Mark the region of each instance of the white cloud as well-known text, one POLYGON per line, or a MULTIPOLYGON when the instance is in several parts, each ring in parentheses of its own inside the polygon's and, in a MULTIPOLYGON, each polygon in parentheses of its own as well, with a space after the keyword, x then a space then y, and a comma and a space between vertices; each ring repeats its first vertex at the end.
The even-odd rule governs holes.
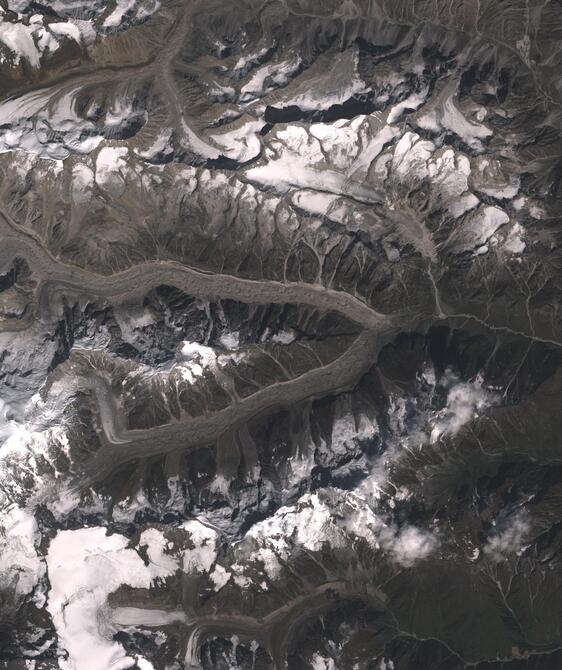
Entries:
POLYGON ((531 525, 528 516, 524 511, 513 515, 507 519, 496 523, 496 526, 488 538, 483 550, 485 555, 495 562, 500 562, 510 555, 518 554, 528 539, 531 529, 531 525))
POLYGON ((396 561, 404 567, 411 567, 418 560, 426 558, 433 552, 437 545, 437 540, 435 536, 427 532, 412 526, 408 526, 399 532, 390 544, 390 550, 396 561))
POLYGON ((495 401, 495 395, 483 387, 483 379, 479 376, 474 381, 466 382, 460 381, 458 377, 449 370, 440 383, 448 389, 446 406, 436 414, 432 420, 433 426, 431 433, 431 443, 435 442, 441 437, 447 435, 456 435, 462 427, 470 422, 495 401))
POLYGON ((302 548, 311 552, 319 552, 325 544, 333 549, 342 549, 350 546, 359 538, 363 539, 376 551, 382 551, 394 562, 403 567, 410 567, 417 561, 428 557, 438 547, 438 538, 430 532, 407 525, 400 529, 388 524, 374 511, 362 496, 334 489, 325 489, 316 493, 303 495, 295 505, 281 508, 270 518, 253 526, 244 539, 237 546, 238 564, 232 567, 238 572, 247 561, 262 562, 264 571, 270 579, 279 578, 283 562, 290 560, 294 552, 302 548))

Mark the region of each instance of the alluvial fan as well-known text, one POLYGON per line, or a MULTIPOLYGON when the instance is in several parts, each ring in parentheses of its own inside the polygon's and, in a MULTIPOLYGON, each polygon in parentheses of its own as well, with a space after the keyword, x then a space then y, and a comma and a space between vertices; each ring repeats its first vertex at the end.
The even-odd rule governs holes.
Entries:
POLYGON ((562 4, 556 0, 0 0, 0 670, 560 670, 562 666, 562 144, 562 4))

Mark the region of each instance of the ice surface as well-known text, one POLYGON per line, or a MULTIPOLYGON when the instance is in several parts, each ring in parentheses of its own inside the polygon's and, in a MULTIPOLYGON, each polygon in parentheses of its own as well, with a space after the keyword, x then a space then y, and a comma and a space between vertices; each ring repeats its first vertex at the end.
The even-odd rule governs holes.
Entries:
POLYGON ((491 129, 476 119, 468 119, 459 108, 455 90, 445 100, 441 106, 437 106, 430 112, 421 115, 418 119, 418 123, 420 127, 428 130, 438 131, 444 129, 454 133, 471 148, 478 150, 482 150, 483 146, 482 142, 490 137, 493 133, 491 129))
POLYGON ((148 551, 160 562, 145 564, 137 552, 128 546, 128 539, 118 534, 108 535, 104 528, 93 527, 74 530, 59 531, 51 541, 47 556, 48 577, 51 585, 47 607, 55 625, 61 646, 68 652, 68 660, 61 660, 61 670, 120 670, 133 666, 136 660, 128 656, 120 644, 112 640, 112 631, 104 613, 107 596, 123 584, 139 588, 149 588, 153 579, 170 575, 170 563, 163 558, 161 540, 149 530, 144 538, 157 541, 148 551))

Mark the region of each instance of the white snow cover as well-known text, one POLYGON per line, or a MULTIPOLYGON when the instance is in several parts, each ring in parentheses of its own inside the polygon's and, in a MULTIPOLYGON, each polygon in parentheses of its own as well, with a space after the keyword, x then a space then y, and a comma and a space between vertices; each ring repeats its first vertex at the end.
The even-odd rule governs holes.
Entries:
POLYGON ((466 192, 457 199, 452 199, 448 204, 448 210, 454 218, 459 218, 466 213, 478 206, 480 202, 474 194, 466 192))
POLYGON ((297 455, 290 458, 288 462, 287 483, 287 488, 298 486, 306 479, 310 477, 312 469, 317 465, 314 458, 314 448, 310 447, 306 453, 300 453, 297 455))
POLYGON ((360 115, 349 121, 344 119, 329 123, 316 123, 311 125, 309 129, 310 135, 318 140, 323 152, 328 158, 330 165, 338 169, 347 170, 363 153, 362 147, 368 145, 372 138, 371 121, 370 117, 360 115))
POLYGON ((5 22, 0 17, 0 41, 13 52, 13 58, 15 64, 19 63, 22 57, 29 62, 32 67, 39 68, 40 57, 40 53, 34 41, 32 36, 36 29, 35 27, 25 25, 21 23, 11 23, 5 22))
POLYGON ((210 135, 210 139, 221 148, 223 154, 228 158, 244 163, 254 158, 260 154, 261 150, 261 143, 258 134, 264 124, 260 121, 250 121, 230 131, 210 135))
POLYGON ((271 517, 254 525, 248 532, 246 536, 259 540, 263 539, 274 549, 278 550, 281 556, 286 559, 290 548, 289 541, 290 541, 311 551, 319 551, 326 540, 325 526, 329 524, 331 519, 331 513, 327 504, 319 498, 317 494, 305 494, 295 506, 281 508, 271 517))
POLYGON ((456 97, 456 89, 444 102, 442 106, 422 115, 418 119, 418 123, 421 128, 436 131, 443 129, 449 130, 454 133, 463 141, 472 148, 479 150, 483 148, 482 141, 493 134, 492 130, 477 120, 479 119, 468 119, 458 107, 456 97))
POLYGON ((317 652, 316 651, 313 655, 311 660, 312 664, 312 670, 337 670, 337 667, 333 659, 328 657, 325 657, 317 652))
MULTIPOLYGON (((262 47, 262 48, 254 52, 245 55, 240 57, 235 64, 232 69, 233 73, 238 74, 244 70, 249 70, 253 66, 257 64, 261 58, 267 54, 268 50, 266 47, 262 47)), ((225 46, 220 43, 217 43, 217 46, 225 46)))
POLYGON ((432 182, 441 187, 441 191, 454 201, 454 196, 461 196, 468 191, 468 178, 471 171, 469 159, 464 154, 458 153, 451 148, 447 148, 436 152, 428 165, 428 176, 432 182))
POLYGON ((34 516, 29 512, 15 505, 2 511, 0 526, 0 586, 2 590, 13 589, 17 600, 30 594, 43 576, 45 572, 45 564, 43 560, 38 554, 35 546, 40 542, 40 536, 34 516))
POLYGON ((403 135, 395 146, 391 172, 397 175, 403 179, 409 176, 416 175, 425 175, 427 169, 427 165, 431 158, 436 148, 432 141, 426 140, 422 140, 419 134, 409 131, 403 135))
POLYGON ((144 491, 140 489, 132 496, 120 501, 112 507, 112 519, 117 522, 132 522, 134 519, 137 512, 142 512, 150 507, 149 501, 144 491))
POLYGON ((292 188, 311 189, 330 194, 350 196, 365 203, 382 202, 383 196, 375 188, 361 181, 355 181, 347 177, 346 173, 326 168, 321 146, 319 140, 307 132, 302 126, 288 125, 283 129, 278 131, 276 140, 272 142, 269 149, 265 153, 266 160, 245 172, 244 176, 249 181, 273 188, 280 193, 285 193, 292 188))
POLYGON ((2 399, 0 397, 0 446, 3 441, 13 434, 18 432, 20 426, 17 421, 14 420, 14 412, 12 407, 2 399))
MULTIPOLYGON (((8 99, 0 103, 0 115, 3 127, 0 131, 0 152, 20 149, 32 155, 57 161, 63 160, 71 154, 88 154, 94 151, 104 139, 104 135, 110 136, 115 126, 124 123, 127 119, 138 115, 130 101, 125 99, 118 99, 107 113, 105 119, 105 124, 102 131, 93 121, 79 115, 76 110, 76 103, 82 88, 78 87, 71 89, 66 89, 62 95, 58 89, 48 89, 32 92, 16 98, 8 99)), ((123 159, 128 151, 124 146, 114 147, 108 146, 102 148, 98 154, 99 168, 96 178, 99 184, 104 186, 111 182, 126 165, 123 159)))
POLYGON ((338 54, 338 58, 330 68, 319 70, 323 63, 319 63, 315 78, 308 79, 299 87, 299 91, 292 95, 286 97, 283 101, 283 106, 290 106, 294 105, 305 111, 326 109, 331 106, 341 104, 355 95, 366 93, 369 89, 358 73, 358 56, 357 51, 348 50, 338 54))
POLYGON ((452 244, 456 252, 467 251, 472 251, 484 245, 494 234, 497 230, 509 222, 510 218, 508 214, 502 209, 496 206, 483 205, 467 216, 467 218, 452 236, 452 244))
POLYGON ((221 152, 214 146, 199 137, 197 133, 190 127, 183 117, 181 119, 181 127, 185 148, 204 158, 213 160, 217 159, 221 156, 221 152))
POLYGON ((219 591, 229 582, 231 575, 224 567, 219 564, 217 564, 214 569, 209 575, 210 578, 213 583, 215 591, 219 591))
POLYGON ((132 99, 125 96, 121 96, 113 100, 111 105, 105 115, 105 125, 110 128, 118 126, 125 120, 129 118, 135 114, 135 111, 132 99))
MULTIPOLYGON (((45 461, 51 464, 55 453, 67 454, 69 445, 65 427, 58 422, 58 414, 50 406, 44 406, 45 422, 49 422, 49 416, 56 416, 58 425, 43 430, 31 416, 28 421, 11 422, 11 432, 0 450, 0 472, 2 476, 2 486, 0 490, 0 509, 4 506, 6 500, 22 497, 27 498, 37 495, 47 495, 48 491, 57 488, 57 475, 53 476, 45 467, 45 461), (26 479, 25 486, 22 481, 22 473, 26 479), (30 484, 29 478, 33 478, 33 485, 30 484)), ((29 405, 36 403, 33 398, 29 405)))
POLYGON ((320 464, 326 465, 336 458, 336 460, 355 450, 358 442, 368 439, 372 439, 378 432, 378 425, 363 415, 357 418, 342 404, 337 408, 332 427, 332 431, 328 443, 321 437, 317 452, 317 459, 320 464))
POLYGON ((133 344, 137 339, 140 331, 146 327, 154 324, 154 316, 148 308, 144 307, 133 308, 129 307, 125 308, 121 306, 116 306, 115 311, 115 316, 120 328, 122 337, 124 340, 133 344))
POLYGON ((0 42, 12 52, 12 61, 16 66, 22 59, 26 61, 34 68, 39 68, 41 57, 45 51, 55 52, 59 47, 59 43, 52 33, 43 26, 42 17, 38 14, 39 21, 31 21, 29 25, 19 22, 9 22, 4 20, 2 11, 0 11, 0 42))
MULTIPOLYGON (((48 6, 60 16, 66 17, 70 15, 77 15, 81 14, 85 11, 95 11, 99 13, 105 9, 106 0, 49 0, 48 6)), ((10 9, 17 12, 23 12, 29 8, 30 0, 9 0, 8 4, 10 9)))
MULTIPOLYGON (((149 528, 142 532, 137 547, 130 547, 128 539, 118 534, 108 535, 104 528, 83 528, 72 531, 60 531, 51 542, 47 557, 47 570, 51 586, 47 607, 53 619, 61 645, 68 653, 69 659, 61 662, 61 670, 119 670, 133 666, 136 659, 127 656, 121 645, 111 639, 114 631, 111 624, 130 625, 162 625, 183 619, 178 613, 129 608, 118 608, 111 614, 106 611, 108 595, 123 585, 139 588, 148 588, 158 580, 171 576, 181 567, 189 573, 208 573, 217 591, 230 580, 230 573, 216 562, 218 533, 196 519, 185 523, 178 529, 185 532, 188 548, 168 554, 171 549, 177 549, 158 528, 149 528), (149 561, 146 566, 136 549, 144 548, 149 561)), ((26 538, 35 531, 34 526, 23 524, 26 538)), ((31 588, 32 579, 28 579, 27 588, 31 588)), ((18 560, 22 550, 18 547, 18 560)))
POLYGON ((519 176, 515 174, 509 174, 504 168, 501 161, 488 155, 475 157, 472 161, 473 167, 471 179, 471 183, 474 190, 500 200, 514 199, 519 192, 521 184, 521 180, 519 176))
POLYGON ((135 0, 117 0, 115 8, 103 22, 103 26, 107 28, 111 28, 119 26, 127 12, 131 11, 138 2, 135 0))
POLYGON ((146 159, 151 160, 160 154, 167 156, 171 155, 173 153, 172 140, 172 130, 164 128, 159 131, 159 133, 152 143, 147 148, 137 152, 140 157, 146 159))
POLYGON ((336 195, 308 190, 301 190, 296 192, 292 196, 292 202, 297 208, 319 216, 331 216, 338 213, 335 206, 340 198, 336 195))
POLYGON ((429 87, 425 86, 421 91, 412 93, 404 100, 396 104, 390 111, 387 120, 388 124, 393 124, 399 121, 406 110, 417 110, 425 101, 429 92, 429 87))
POLYGON ((120 670, 133 666, 136 660, 127 656, 122 646, 111 639, 113 632, 103 610, 109 594, 125 584, 138 588, 148 588, 155 579, 169 576, 177 567, 177 562, 171 563, 164 554, 160 532, 152 528, 143 533, 141 544, 152 540, 153 545, 149 545, 148 552, 151 561, 147 567, 137 552, 128 546, 128 539, 118 534, 107 535, 105 528, 96 528, 60 531, 51 542, 47 557, 47 568, 51 587, 48 598, 47 608, 53 619, 61 645, 68 653, 68 660, 60 659, 61 670, 120 670))
POLYGON ((516 255, 520 254, 526 249, 526 243, 524 239, 525 234, 524 229, 518 222, 514 223, 509 232, 503 245, 503 249, 509 254, 516 255))
POLYGON ((104 28, 115 28, 121 25, 127 15, 131 16, 131 22, 138 22, 146 19, 156 12, 161 6, 159 0, 117 0, 115 8, 106 18, 103 23, 104 28))
POLYGON ((65 36, 72 39, 78 43, 80 43, 82 38, 82 32, 79 25, 78 25, 72 21, 65 22, 53 22, 49 24, 49 30, 57 35, 65 36))
POLYGON ((217 356, 214 349, 194 342, 184 341, 181 345, 179 351, 181 362, 179 367, 182 375, 188 383, 193 383, 194 379, 203 375, 204 371, 215 367, 217 360, 217 356))
POLYGON ((196 572, 205 573, 209 572, 216 560, 217 554, 217 547, 216 547, 218 535, 216 531, 197 520, 191 520, 182 524, 180 528, 189 534, 189 540, 193 547, 184 550, 182 562, 184 572, 196 572))
POLYGON ((72 153, 84 154, 93 151, 103 139, 102 135, 94 134, 95 127, 92 122, 79 118, 75 110, 75 104, 79 89, 70 90, 60 97, 52 96, 50 88, 40 92, 32 92, 14 99, 9 99, 0 103, 0 117, 7 128, 0 129, 0 152, 13 150, 18 148, 30 154, 58 161, 62 160, 72 153), (55 137, 51 130, 61 134, 55 137))
POLYGON ((358 419, 350 413, 338 416, 333 423, 331 439, 332 448, 336 451, 345 451, 345 445, 351 441, 364 440, 372 438, 378 433, 378 425, 374 422, 370 420, 364 415, 360 415, 358 419))
POLYGON ((239 363, 246 355, 239 350, 239 333, 226 333, 221 337, 220 344, 230 351, 218 354, 213 348, 195 342, 183 341, 178 349, 177 355, 178 363, 174 368, 187 383, 192 384, 207 371, 214 372, 230 363, 239 363))
POLYGON ((153 580, 173 575, 178 569, 178 560, 172 555, 166 552, 168 542, 162 531, 155 528, 150 528, 142 532, 139 541, 139 547, 146 546, 146 550, 150 563, 148 567, 153 580))
POLYGON ((129 151, 127 147, 104 146, 100 150, 96 158, 95 175, 95 180, 98 185, 105 187, 109 185, 125 172, 127 168, 126 158, 129 151))
POLYGON ((235 350, 239 348, 240 344, 240 332, 228 332, 222 334, 220 338, 220 344, 226 348, 231 350, 235 350))
POLYGON ((496 199, 505 200, 514 198, 519 191, 520 185, 518 179, 508 184, 489 186, 483 185, 479 187, 479 191, 496 199))
POLYGON ((381 153, 385 145, 399 135, 399 131, 397 127, 388 125, 385 126, 364 144, 364 148, 350 168, 350 174, 362 173, 365 175, 373 162, 381 153))
POLYGON ((153 609, 147 609, 131 607, 119 607, 113 609, 111 613, 111 618, 114 623, 122 627, 134 626, 149 627, 167 625, 179 621, 184 623, 187 619, 185 613, 177 611, 173 611, 153 609))
POLYGON ((448 147, 438 149, 434 143, 428 140, 424 140, 416 133, 408 131, 401 138, 394 148, 390 174, 402 181, 406 181, 410 183, 428 179, 437 192, 443 195, 449 212, 456 218, 478 205, 479 201, 469 190, 469 178, 471 174, 471 166, 469 158, 464 154, 448 147))
POLYGON ((296 56, 292 58, 278 63, 271 63, 258 68, 247 83, 240 88, 241 102, 246 103, 264 95, 270 89, 287 84, 291 79, 292 74, 298 69, 301 63, 300 57, 296 56))
POLYGON ((73 167, 72 171, 71 192, 73 203, 79 205, 89 202, 92 194, 94 182, 94 172, 89 166, 84 163, 76 163, 73 167))
MULTIPOLYGON (((270 579, 276 579, 281 571, 281 564, 289 559, 294 549, 302 548, 316 553, 326 544, 335 549, 347 547, 356 538, 363 538, 376 550, 381 550, 400 566, 409 567, 418 560, 428 557, 438 545, 435 535, 408 525, 400 529, 390 527, 377 515, 364 498, 357 494, 334 490, 326 490, 316 493, 303 495, 295 505, 281 508, 271 517, 254 525, 237 547, 240 557, 263 563, 264 571, 270 579)), ((236 563, 232 568, 239 571, 242 563, 236 563)))
POLYGON ((284 330, 276 333, 270 338, 273 343, 286 345, 290 344, 295 341, 296 335, 294 331, 290 330, 284 330))
MULTIPOLYGON (((32 68, 39 68, 44 54, 48 52, 53 53, 59 49, 61 39, 71 39, 80 45, 82 41, 89 42, 88 32, 92 29, 90 21, 78 21, 72 20, 46 23, 42 14, 31 15, 28 25, 20 20, 14 22, 5 20, 3 11, 0 7, 0 46, 4 46, 10 53, 9 62, 16 66, 25 60, 32 68)), ((0 55, 0 62, 4 62, 6 58, 0 55)))
MULTIPOLYGON (((368 475, 361 483, 357 491, 368 500, 378 500, 385 492, 393 470, 403 457, 413 450, 422 450, 426 445, 435 444, 443 436, 455 436, 461 428, 498 402, 499 398, 493 390, 486 387, 480 376, 468 381, 461 380, 450 368, 438 380, 434 369, 428 366, 420 375, 420 381, 423 385, 415 395, 403 397, 391 394, 389 399, 388 422, 390 433, 385 439, 387 448, 383 456, 372 465, 368 475), (440 410, 431 409, 437 386, 446 392, 445 405, 440 410)), ((390 503, 391 507, 396 501, 407 499, 411 492, 402 486, 394 495, 390 503)))

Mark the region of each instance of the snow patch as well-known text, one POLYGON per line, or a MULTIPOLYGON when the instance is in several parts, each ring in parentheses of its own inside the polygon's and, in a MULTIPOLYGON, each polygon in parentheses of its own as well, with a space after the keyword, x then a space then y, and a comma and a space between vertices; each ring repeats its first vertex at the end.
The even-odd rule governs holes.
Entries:
POLYGON ((218 592, 229 582, 231 577, 231 573, 226 570, 223 566, 217 564, 214 569, 209 575, 210 578, 214 585, 214 590, 218 592))
POLYGON ((324 157, 319 140, 307 132, 305 128, 295 125, 289 125, 277 132, 277 140, 272 141, 265 153, 265 159, 262 164, 248 169, 244 174, 246 179, 254 183, 273 188, 279 193, 287 193, 291 188, 308 189, 328 194, 351 197, 361 202, 369 204, 382 202, 384 198, 381 192, 363 181, 356 181, 347 177, 345 173, 330 169, 326 169, 324 157))
POLYGON ((178 559, 166 552, 168 541, 162 532, 155 528, 149 528, 140 534, 139 545, 141 547, 146 546, 146 550, 150 563, 148 567, 153 580, 173 575, 179 569, 178 559))
POLYGON ((127 166, 126 159, 129 150, 125 147, 104 146, 100 150, 96 158, 95 173, 95 182, 102 187, 106 187, 110 185, 122 176, 126 170, 127 166))
POLYGON ((485 252, 488 248, 484 246, 497 230, 509 222, 510 218, 508 214, 500 207, 483 205, 476 210, 471 214, 467 218, 451 238, 452 245, 455 251, 459 253, 478 250, 479 246, 485 252))
POLYGON ((337 670, 337 666, 332 658, 322 656, 322 655, 317 652, 315 652, 311 660, 312 666, 312 670, 337 670))
POLYGON ((482 141, 487 139, 493 134, 492 130, 477 120, 468 119, 458 107, 458 101, 455 97, 457 91, 446 99, 441 108, 432 111, 418 117, 418 125, 425 130, 438 131, 443 129, 448 130, 454 133, 469 146, 476 150, 482 150, 483 146, 482 141))
POLYGON ((219 340, 220 344, 227 349, 232 350, 237 350, 240 346, 240 332, 231 332, 229 333, 223 333, 219 340))
POLYGON ((159 0, 117 0, 115 8, 106 18, 103 23, 103 28, 117 28, 123 23, 126 18, 131 23, 137 23, 145 20, 158 11, 161 5, 159 0))
POLYGON ((0 587, 2 591, 9 590, 13 591, 17 601, 31 594, 45 573, 45 563, 38 554, 36 548, 40 541, 40 535, 34 516, 29 512, 16 506, 3 510, 0 528, 0 587))
POLYGON ((364 498, 359 495, 326 488, 323 492, 303 495, 295 505, 281 508, 271 517, 254 525, 235 549, 241 557, 247 556, 248 560, 262 563, 264 571, 270 579, 277 579, 281 572, 283 562, 288 561, 294 551, 303 548, 311 552, 319 552, 325 544, 334 549, 342 549, 349 546, 355 538, 362 538, 375 550, 381 550, 393 561, 405 567, 410 567, 418 560, 426 558, 436 549, 438 542, 434 535, 424 530, 407 525, 398 529, 387 524, 373 510, 364 498))
POLYGON ((188 533, 189 541, 194 546, 183 551, 182 562, 184 572, 189 573, 193 572, 208 573, 216 560, 217 554, 217 543, 218 535, 216 531, 197 520, 190 520, 181 525, 180 529, 188 533))
POLYGON ((429 92, 429 87, 425 86, 421 91, 412 93, 403 101, 395 105, 390 111, 387 118, 387 124, 393 124, 399 121, 406 110, 416 111, 425 101, 429 92))
POLYGON ((20 22, 11 23, 5 20, 0 13, 0 42, 4 44, 13 54, 13 64, 18 65, 22 59, 28 62, 31 67, 39 69, 41 56, 45 50, 55 51, 58 47, 58 43, 51 34, 47 32, 43 26, 34 24, 26 25, 20 22))
POLYGON ((506 252, 512 255, 519 255, 526 249, 526 243, 524 240, 524 228, 518 223, 514 223, 508 234, 504 243, 503 248, 506 252))
POLYGON ((242 103, 247 103, 263 95, 274 88, 286 85, 291 80, 291 76, 299 69, 302 60, 297 56, 292 58, 278 63, 268 64, 256 70, 256 71, 250 79, 240 90, 240 99, 242 103))
POLYGON ((206 370, 215 368, 217 361, 217 356, 215 352, 212 348, 194 342, 184 341, 180 346, 179 355, 182 359, 178 366, 183 378, 189 383, 193 383, 196 378, 202 376, 206 370))
POLYGON ((367 93, 369 89, 358 72, 358 51, 347 50, 339 54, 333 66, 322 72, 318 72, 314 79, 308 79, 299 91, 283 100, 283 106, 297 106, 304 111, 313 111, 326 109, 335 105, 340 105, 355 96, 367 93))
POLYGON ((243 163, 247 162, 258 156, 261 151, 261 144, 259 133, 264 124, 260 121, 251 121, 242 125, 231 131, 211 135, 210 138, 221 150, 225 157, 243 163))
POLYGON ((68 659, 59 659, 61 670, 120 670, 133 666, 136 660, 128 656, 122 646, 112 639, 112 630, 103 613, 107 597, 122 585, 138 588, 149 588, 155 577, 165 577, 168 573, 168 568, 152 564, 146 566, 136 551, 128 546, 128 539, 118 534, 107 535, 105 528, 84 528, 77 530, 60 531, 51 541, 47 557, 48 574, 51 586, 48 598, 47 608, 53 619, 61 647, 68 652, 68 659))

